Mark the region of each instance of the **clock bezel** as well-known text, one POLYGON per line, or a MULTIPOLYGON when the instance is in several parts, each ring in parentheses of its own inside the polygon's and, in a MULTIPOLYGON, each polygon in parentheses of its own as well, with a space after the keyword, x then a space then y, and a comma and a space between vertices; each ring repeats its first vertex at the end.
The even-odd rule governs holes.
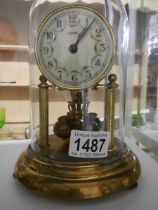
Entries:
POLYGON ((101 14, 97 11, 87 6, 75 5, 68 5, 70 6, 65 6, 61 8, 49 13, 44 19, 41 23, 38 28, 36 37, 35 38, 34 51, 37 65, 40 71, 50 83, 58 87, 69 90, 79 90, 86 89, 92 87, 96 85, 102 80, 104 79, 111 69, 113 65, 115 56, 116 54, 116 40, 115 38, 113 29, 110 24, 108 20, 101 14), (38 39, 40 32, 45 24, 49 19, 51 17, 58 13, 69 9, 73 9, 74 8, 88 10, 98 16, 105 24, 108 29, 109 34, 111 35, 111 39, 113 44, 113 47, 111 59, 107 68, 103 71, 100 74, 99 78, 98 78, 92 82, 89 82, 83 86, 83 85, 79 87, 79 86, 70 87, 63 83, 63 85, 59 84, 57 81, 57 80, 52 79, 52 75, 51 77, 49 73, 48 75, 48 71, 43 68, 40 63, 40 60, 38 55, 37 48, 38 39))

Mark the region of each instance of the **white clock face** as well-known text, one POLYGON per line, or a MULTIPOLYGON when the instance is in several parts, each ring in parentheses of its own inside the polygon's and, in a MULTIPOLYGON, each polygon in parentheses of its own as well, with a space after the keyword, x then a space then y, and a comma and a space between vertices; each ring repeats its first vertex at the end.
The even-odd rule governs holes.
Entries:
POLYGON ((46 78, 52 83, 64 88, 71 89, 79 89, 86 88, 92 86, 97 83, 102 79, 103 79, 112 66, 113 61, 115 54, 115 40, 112 29, 107 20, 103 17, 93 10, 86 7, 78 6, 73 7, 66 7, 50 14, 44 20, 39 28, 36 39, 35 48, 35 53, 37 61, 39 68, 46 78))

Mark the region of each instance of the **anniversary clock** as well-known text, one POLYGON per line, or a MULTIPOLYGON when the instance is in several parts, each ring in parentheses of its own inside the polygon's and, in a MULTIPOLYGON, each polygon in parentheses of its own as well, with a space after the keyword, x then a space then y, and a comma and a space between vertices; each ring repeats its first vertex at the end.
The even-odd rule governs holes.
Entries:
POLYGON ((125 11, 120 1, 98 1, 90 0, 76 1, 72 0, 58 1, 53 0, 41 2, 37 0, 32 5, 30 16, 30 59, 31 81, 32 123, 31 127, 32 135, 32 142, 26 150, 22 153, 17 162, 14 175, 17 179, 26 186, 39 193, 50 196, 76 199, 93 198, 99 197, 125 190, 136 184, 140 171, 140 166, 137 158, 124 142, 123 133, 123 124, 122 113, 124 100, 123 95, 125 66, 127 45, 126 44, 127 20, 125 11))

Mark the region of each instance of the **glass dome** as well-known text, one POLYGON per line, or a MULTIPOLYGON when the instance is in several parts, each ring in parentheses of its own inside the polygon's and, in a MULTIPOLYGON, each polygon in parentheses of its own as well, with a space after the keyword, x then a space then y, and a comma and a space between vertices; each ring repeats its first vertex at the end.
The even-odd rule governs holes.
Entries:
POLYGON ((126 117, 128 127, 126 128, 128 136, 132 134, 135 138, 138 144, 143 148, 152 153, 156 160, 158 153, 158 141, 157 143, 158 131, 158 92, 157 90, 158 84, 157 68, 158 62, 157 63, 158 48, 158 2, 153 0, 150 1, 145 0, 141 1, 136 2, 130 1, 130 28, 133 32, 132 35, 132 39, 130 39, 130 58, 128 66, 128 94, 129 98, 128 99, 129 103, 127 105, 128 107, 126 117))
MULTIPOLYGON (((76 5, 79 4, 84 6, 88 4, 89 7, 94 8, 101 14, 106 17, 113 29, 117 45, 117 49, 115 58, 113 62, 113 65, 109 73, 110 74, 116 74, 118 87, 116 90, 115 117, 114 128, 115 126, 115 137, 117 137, 117 141, 116 153, 120 154, 123 143, 123 116, 124 86, 126 60, 127 40, 128 36, 127 19, 125 11, 122 5, 119 1, 108 1, 104 3, 104 1, 92 1, 64 1, 59 3, 58 1, 35 1, 31 9, 30 20, 30 43, 31 61, 30 65, 31 71, 31 89, 32 95, 31 99, 32 103, 33 125, 33 137, 34 141, 32 144, 32 148, 36 150, 34 146, 38 147, 39 129, 39 116, 40 116, 38 107, 39 107, 38 101, 39 101, 38 95, 39 77, 41 74, 37 65, 36 64, 36 59, 34 50, 35 42, 38 30, 41 23, 46 16, 59 8, 74 4, 76 5)), ((54 131, 54 125, 57 127, 56 123, 61 116, 69 115, 71 111, 71 104, 74 99, 79 94, 81 98, 78 100, 86 100, 86 107, 84 111, 88 114, 90 118, 96 116, 96 120, 99 124, 97 130, 104 130, 104 112, 106 112, 105 104, 107 100, 105 99, 106 91, 105 87, 108 82, 106 77, 104 77, 99 84, 92 86, 89 88, 78 91, 70 91, 66 89, 55 86, 49 88, 49 136, 53 135, 54 131)), ((57 155, 59 159, 63 156, 62 152, 57 155)), ((50 153, 50 156, 54 157, 54 153, 50 153)), ((87 130, 90 125, 87 125, 87 128, 81 130, 87 130)), ((82 116, 81 122, 82 121, 85 116, 82 116)), ((78 129, 75 125, 73 129, 78 129)), ((62 56, 61 51, 59 56, 62 56)), ((90 130, 94 130, 91 127, 90 130)), ((91 120, 87 118, 88 121, 91 120)), ((70 130, 72 128, 67 128, 70 130)), ((61 139, 62 143, 64 141, 61 139)), ((87 66, 89 65, 87 62, 87 66)))
MULTIPOLYGON (((31 85, 32 123, 32 142, 27 152, 31 158, 24 164, 35 167, 33 170, 38 172, 36 185, 25 178, 24 184, 35 190, 47 195, 58 196, 62 193, 63 197, 80 198, 86 198, 99 197, 125 189, 136 183, 139 173, 139 163, 136 157, 127 147, 124 142, 123 127, 124 94, 125 90, 126 67, 128 43, 128 29, 126 12, 121 2, 117 0, 106 1, 100 0, 85 0, 81 1, 69 0, 62 1, 54 0, 47 1, 35 0, 31 8, 30 17, 30 63, 31 85), (129 171, 134 173, 129 176, 129 171), (60 181, 65 184, 60 186, 60 181), (41 187, 39 187, 39 182, 42 182, 41 187), (118 177, 113 178, 118 173, 118 177), (111 175, 111 179, 106 179, 111 175)), ((24 179, 20 177, 20 171, 17 164, 16 176, 22 183, 24 179)))

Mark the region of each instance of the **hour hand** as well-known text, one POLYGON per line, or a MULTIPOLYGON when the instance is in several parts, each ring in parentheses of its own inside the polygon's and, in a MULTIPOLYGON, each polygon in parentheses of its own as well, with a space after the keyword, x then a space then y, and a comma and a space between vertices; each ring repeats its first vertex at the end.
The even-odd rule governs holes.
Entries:
POLYGON ((86 27, 79 33, 78 38, 75 44, 75 45, 79 45, 78 44, 86 34, 91 27, 94 22, 94 20, 87 26, 89 27, 86 27))
POLYGON ((78 38, 76 42, 74 44, 70 45, 69 50, 71 53, 76 53, 78 49, 78 45, 79 43, 83 38, 91 27, 95 20, 95 18, 87 27, 83 28, 83 30, 79 33, 78 38))

